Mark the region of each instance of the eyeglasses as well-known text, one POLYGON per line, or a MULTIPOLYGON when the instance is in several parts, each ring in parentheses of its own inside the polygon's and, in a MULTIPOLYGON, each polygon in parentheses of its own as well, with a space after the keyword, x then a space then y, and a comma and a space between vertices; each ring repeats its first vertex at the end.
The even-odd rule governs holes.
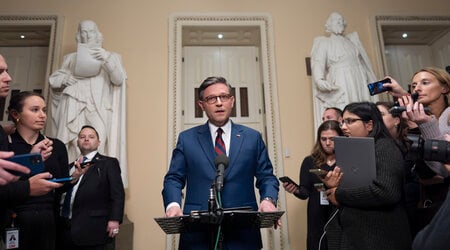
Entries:
POLYGON ((221 102, 226 102, 230 100, 232 96, 229 94, 225 94, 223 95, 215 96, 211 96, 205 97, 203 101, 209 104, 215 104, 219 98, 221 102))
POLYGON ((4 73, 4 72, 8 72, 8 69, 0 69, 0 75, 4 73))
POLYGON ((351 125, 357 121, 363 121, 363 119, 351 118, 345 118, 347 119, 342 119, 344 120, 340 123, 340 127, 342 127, 344 124, 348 126, 351 125))

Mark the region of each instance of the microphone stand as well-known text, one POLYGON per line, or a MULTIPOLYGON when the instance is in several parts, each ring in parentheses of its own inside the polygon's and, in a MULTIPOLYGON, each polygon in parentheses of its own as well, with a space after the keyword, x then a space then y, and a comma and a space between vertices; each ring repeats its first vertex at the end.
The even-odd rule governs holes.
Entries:
POLYGON ((216 182, 215 180, 209 190, 208 207, 208 223, 211 227, 210 245, 210 249, 215 250, 219 250, 223 249, 223 235, 221 231, 221 225, 224 215, 223 209, 222 207, 220 195, 220 191, 217 191, 216 186, 216 182))

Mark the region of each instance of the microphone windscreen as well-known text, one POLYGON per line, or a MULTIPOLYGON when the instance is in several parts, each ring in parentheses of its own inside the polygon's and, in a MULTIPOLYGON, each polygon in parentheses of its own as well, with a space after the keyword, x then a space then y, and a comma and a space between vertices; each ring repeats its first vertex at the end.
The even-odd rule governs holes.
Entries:
POLYGON ((215 166, 217 167, 221 164, 222 164, 226 167, 225 168, 227 167, 229 163, 229 159, 228 158, 225 154, 220 154, 222 155, 218 155, 215 160, 215 166))

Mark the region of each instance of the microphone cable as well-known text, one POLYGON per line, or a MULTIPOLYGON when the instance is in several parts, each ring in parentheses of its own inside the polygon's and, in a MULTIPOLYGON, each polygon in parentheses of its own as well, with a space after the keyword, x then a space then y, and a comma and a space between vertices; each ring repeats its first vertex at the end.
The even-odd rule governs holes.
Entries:
MULTIPOLYGON (((221 229, 222 225, 220 224, 218 227, 217 236, 216 234, 216 239, 215 243, 214 250, 218 250, 218 245, 220 240, 221 234, 221 229)), ((217 197, 218 207, 221 208, 222 208, 221 196, 221 192, 219 190, 217 193, 217 197)))
POLYGON ((319 243, 319 245, 318 250, 321 250, 321 247, 322 241, 325 236, 327 231, 326 231, 328 224, 332 221, 339 211, 339 209, 336 209, 336 210, 332 215, 328 221, 326 223, 323 228, 323 232, 324 231, 320 238, 319 243))

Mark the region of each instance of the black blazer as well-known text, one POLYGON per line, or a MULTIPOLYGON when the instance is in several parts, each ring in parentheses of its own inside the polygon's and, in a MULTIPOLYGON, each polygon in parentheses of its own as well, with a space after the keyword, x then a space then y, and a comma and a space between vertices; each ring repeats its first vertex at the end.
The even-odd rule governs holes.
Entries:
POLYGON ((125 197, 120 168, 118 160, 115 158, 104 156, 97 153, 91 162, 93 164, 84 175, 79 186, 75 196, 72 209, 71 230, 72 241, 77 245, 83 246, 92 245, 106 244, 108 240, 107 225, 108 221, 112 220, 122 222, 124 210, 124 199, 125 197))

